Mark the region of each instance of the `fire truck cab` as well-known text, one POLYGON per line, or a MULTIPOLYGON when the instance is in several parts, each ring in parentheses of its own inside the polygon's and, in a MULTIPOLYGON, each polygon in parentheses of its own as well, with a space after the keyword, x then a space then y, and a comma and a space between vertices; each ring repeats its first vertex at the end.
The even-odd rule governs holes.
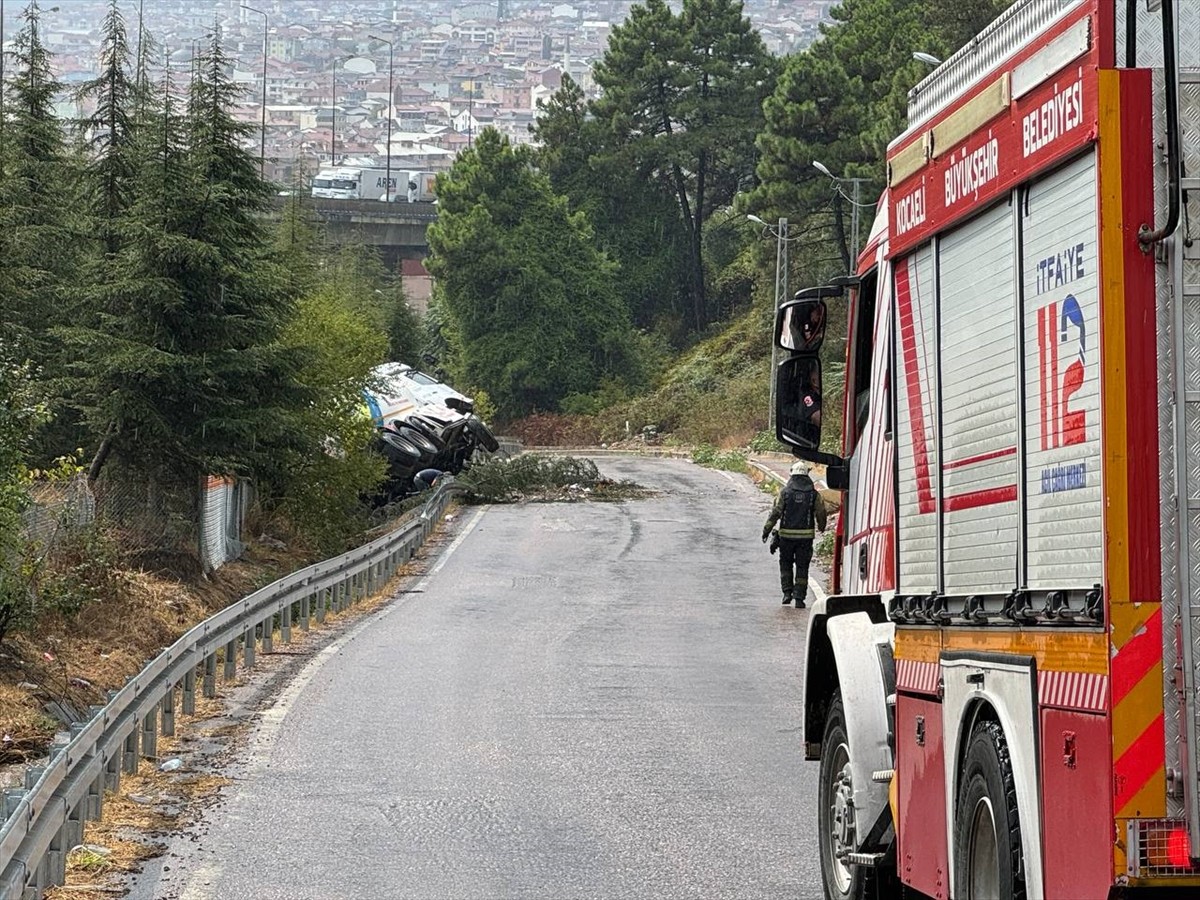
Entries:
POLYGON ((842 453, 821 452, 821 350, 827 300, 841 285, 804 290, 777 312, 775 340, 787 357, 776 370, 778 435, 798 456, 829 464, 829 486, 844 491, 832 595, 811 609, 807 647, 804 723, 806 757, 820 760, 818 819, 825 895, 837 899, 898 895, 899 884, 933 898, 1103 898, 1160 886, 1200 886, 1200 727, 1200 246, 1200 3, 1159 0, 1021 0, 911 91, 907 130, 888 149, 886 189, 850 290, 842 453))

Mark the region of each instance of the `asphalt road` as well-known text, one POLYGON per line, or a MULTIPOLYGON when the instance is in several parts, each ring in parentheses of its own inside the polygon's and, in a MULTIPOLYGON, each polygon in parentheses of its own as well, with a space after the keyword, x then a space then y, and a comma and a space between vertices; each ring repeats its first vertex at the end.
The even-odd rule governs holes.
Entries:
POLYGON ((775 564, 757 537, 770 502, 748 479, 674 460, 599 460, 604 472, 655 488, 659 495, 634 502, 507 506, 463 511, 457 536, 419 588, 319 655, 265 714, 226 802, 208 813, 201 850, 166 885, 141 884, 133 895, 205 898, 747 898, 820 896, 814 813, 816 765, 800 758, 800 676, 806 613, 779 606, 775 564))

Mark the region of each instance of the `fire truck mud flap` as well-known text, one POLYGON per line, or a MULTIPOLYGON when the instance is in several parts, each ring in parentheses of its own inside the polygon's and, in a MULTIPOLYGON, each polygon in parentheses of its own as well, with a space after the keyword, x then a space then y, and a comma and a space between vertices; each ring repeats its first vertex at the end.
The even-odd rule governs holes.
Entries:
POLYGON ((888 784, 873 781, 873 773, 893 768, 893 758, 889 743, 888 694, 894 690, 894 679, 891 675, 891 650, 894 627, 891 623, 874 623, 866 613, 857 612, 829 618, 826 624, 828 639, 835 660, 843 707, 853 783, 853 802, 865 834, 888 808, 888 784))

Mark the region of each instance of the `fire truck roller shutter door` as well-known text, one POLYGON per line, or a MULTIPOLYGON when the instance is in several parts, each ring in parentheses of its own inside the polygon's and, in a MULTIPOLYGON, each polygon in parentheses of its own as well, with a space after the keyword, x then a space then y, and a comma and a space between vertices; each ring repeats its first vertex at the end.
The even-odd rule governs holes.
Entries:
POLYGON ((1090 153, 1032 183, 1022 207, 1022 269, 1024 288, 1025 429, 1028 587, 1033 590, 1091 586, 1102 581, 1102 500, 1101 493, 1099 296, 1095 156, 1090 153))
POLYGON ((1016 318, 1013 264, 1013 212, 1009 202, 1002 202, 947 233, 940 242, 939 277, 942 438, 943 579, 949 595, 1004 591, 1014 586, 1016 574, 1017 510, 1016 422, 1017 418, 1016 318))
POLYGON ((938 464, 935 419, 937 409, 934 396, 935 362, 935 319, 932 251, 928 245, 897 262, 893 270, 896 332, 895 349, 897 432, 899 514, 897 520, 899 567, 896 588, 899 593, 927 594, 938 587, 936 564, 937 519, 936 514, 936 468, 938 464))

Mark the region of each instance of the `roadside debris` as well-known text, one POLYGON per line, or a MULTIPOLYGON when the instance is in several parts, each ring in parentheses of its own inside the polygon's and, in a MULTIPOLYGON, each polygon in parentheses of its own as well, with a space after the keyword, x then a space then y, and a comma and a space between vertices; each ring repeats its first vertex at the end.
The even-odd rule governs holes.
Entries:
POLYGON ((465 503, 536 502, 617 501, 646 497, 652 492, 632 482, 605 479, 591 460, 568 457, 527 453, 511 459, 495 460, 479 463, 459 477, 458 483, 466 488, 465 503))

